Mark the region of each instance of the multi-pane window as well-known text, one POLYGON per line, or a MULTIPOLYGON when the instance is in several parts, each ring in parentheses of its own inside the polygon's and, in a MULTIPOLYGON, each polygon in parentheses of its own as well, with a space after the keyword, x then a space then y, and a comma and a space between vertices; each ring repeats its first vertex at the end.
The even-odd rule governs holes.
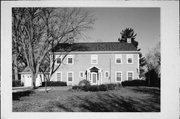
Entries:
POLYGON ((118 54, 116 55, 115 56, 115 63, 117 64, 121 64, 122 62, 122 55, 118 54))
POLYGON ((80 71, 82 72, 79 72, 79 77, 83 78, 84 76, 84 72, 80 71))
POLYGON ((91 64, 98 64, 98 55, 91 55, 91 64))
POLYGON ((57 72, 57 81, 62 81, 62 72, 57 72))
POLYGON ((60 64, 62 61, 62 56, 57 55, 55 56, 56 60, 56 64, 60 64))
POLYGON ((68 82, 72 82, 73 80, 73 72, 68 72, 67 75, 68 80, 67 78, 68 82))
POLYGON ((72 55, 68 55, 67 58, 67 64, 73 64, 73 56, 72 55))
POLYGON ((130 54, 125 55, 127 56, 127 62, 128 64, 132 64, 133 62, 133 56, 134 55, 130 54))
POLYGON ((118 71, 117 73, 116 71, 116 81, 119 82, 122 80, 122 72, 118 71))
POLYGON ((105 78, 108 78, 109 76, 109 72, 107 71, 106 70, 104 76, 105 74, 105 78))
POLYGON ((127 75, 128 80, 133 80, 133 72, 128 72, 127 75))

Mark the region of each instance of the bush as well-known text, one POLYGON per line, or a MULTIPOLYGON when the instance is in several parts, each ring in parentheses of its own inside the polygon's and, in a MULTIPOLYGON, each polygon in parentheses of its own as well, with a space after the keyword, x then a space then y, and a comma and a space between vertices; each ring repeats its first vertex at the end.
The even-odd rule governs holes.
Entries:
POLYGON ((105 91, 118 89, 122 86, 118 84, 102 84, 100 85, 94 85, 80 86, 73 86, 72 89, 75 90, 92 91, 91 92, 101 91, 105 91))
POLYGON ((147 86, 147 82, 144 80, 132 80, 128 81, 124 81, 121 83, 123 87, 124 86, 147 86))
MULTIPOLYGON (((66 82, 58 81, 47 81, 47 86, 67 86, 67 83, 66 82)), ((45 82, 42 82, 42 87, 46 86, 45 85, 45 82)))
POLYGON ((90 82, 89 81, 84 79, 85 80, 81 80, 79 83, 79 86, 90 86, 90 82))
POLYGON ((24 86, 23 82, 22 82, 19 80, 13 80, 12 85, 14 87, 19 87, 24 86))

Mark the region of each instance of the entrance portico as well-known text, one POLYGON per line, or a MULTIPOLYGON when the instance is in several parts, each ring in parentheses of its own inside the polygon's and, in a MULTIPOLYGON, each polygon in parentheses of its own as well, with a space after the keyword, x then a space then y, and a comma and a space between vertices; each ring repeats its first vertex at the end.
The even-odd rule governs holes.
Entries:
POLYGON ((90 80, 91 85, 97 85, 102 84, 102 70, 96 66, 93 66, 89 68, 86 70, 86 78, 89 82, 90 80))

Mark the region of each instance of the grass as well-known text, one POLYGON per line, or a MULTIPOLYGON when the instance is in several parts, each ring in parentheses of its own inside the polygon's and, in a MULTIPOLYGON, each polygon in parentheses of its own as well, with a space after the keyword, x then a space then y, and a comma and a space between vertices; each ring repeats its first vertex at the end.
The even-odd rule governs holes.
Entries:
POLYGON ((44 91, 40 91, 36 90, 32 93, 32 91, 29 95, 22 97, 13 100, 13 111, 16 112, 69 112, 159 112, 160 110, 160 91, 158 88, 142 87, 128 87, 122 88, 118 90, 109 91, 89 92, 78 91, 68 90, 63 90, 59 87, 54 87, 53 89, 48 92, 50 93, 45 93, 44 91))

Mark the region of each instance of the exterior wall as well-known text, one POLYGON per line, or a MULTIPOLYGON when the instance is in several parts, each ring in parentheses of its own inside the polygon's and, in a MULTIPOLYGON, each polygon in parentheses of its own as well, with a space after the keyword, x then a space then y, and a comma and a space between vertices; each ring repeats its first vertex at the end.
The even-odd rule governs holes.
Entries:
MULTIPOLYGON (((24 83, 24 87, 31 87, 32 84, 32 78, 30 73, 23 73, 21 74, 21 80, 24 83)), ((44 81, 44 78, 42 74, 38 74, 37 78, 36 78, 36 86, 41 86, 42 82, 44 81), (40 75, 42 76, 40 77, 40 75), (42 79, 41 79, 42 78, 42 79)))
MULTIPOLYGON (((139 54, 130 52, 133 56, 133 64, 127 64, 127 59, 126 54, 122 53, 123 52, 119 53, 117 51, 114 55, 114 53, 108 53, 108 54, 104 52, 105 53, 71 53, 68 55, 73 55, 74 57, 74 63, 72 64, 67 64, 67 56, 63 61, 63 63, 56 72, 60 72, 63 74, 61 75, 62 81, 68 82, 67 81, 67 72, 73 72, 74 74, 74 78, 72 84, 67 83, 69 84, 67 85, 77 85, 81 80, 86 79, 86 74, 83 79, 79 76, 79 72, 83 71, 84 72, 89 68, 94 66, 100 69, 101 69, 101 76, 100 74, 101 79, 100 79, 98 84, 103 83, 114 83, 116 82, 115 77, 115 72, 119 71, 122 72, 122 81, 128 80, 127 79, 127 72, 130 71, 134 72, 134 78, 132 79, 138 79, 139 77, 139 73, 138 75, 139 69, 139 54), (120 64, 116 64, 115 61, 115 54, 122 54, 122 63, 120 64), (91 64, 91 55, 98 55, 98 64, 91 64), (111 78, 106 78, 105 76, 105 72, 108 71, 110 75, 111 78)), ((57 81, 57 77, 55 72, 51 78, 51 81, 57 81)), ((55 54, 58 55, 58 54, 59 53, 55 54)))

